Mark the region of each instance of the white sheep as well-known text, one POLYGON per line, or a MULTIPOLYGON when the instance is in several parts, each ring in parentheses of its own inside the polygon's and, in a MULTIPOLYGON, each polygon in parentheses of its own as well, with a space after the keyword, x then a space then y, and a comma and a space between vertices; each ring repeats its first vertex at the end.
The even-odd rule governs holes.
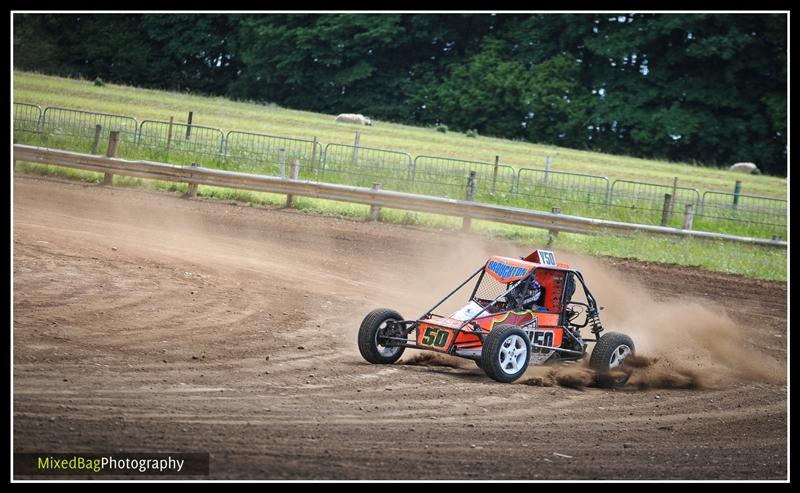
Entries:
POLYGON ((755 172, 759 169, 757 167, 754 163, 744 162, 736 163, 729 167, 729 170, 742 173, 749 174, 755 172))
POLYGON ((372 124, 371 120, 367 117, 361 114, 339 114, 334 121, 338 122, 347 123, 352 123, 362 125, 366 125, 371 126, 372 124))

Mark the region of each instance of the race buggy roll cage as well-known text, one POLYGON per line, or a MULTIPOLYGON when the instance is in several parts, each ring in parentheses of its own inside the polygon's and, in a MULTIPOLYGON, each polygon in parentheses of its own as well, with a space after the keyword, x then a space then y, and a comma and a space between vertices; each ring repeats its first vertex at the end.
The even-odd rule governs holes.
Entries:
MULTIPOLYGON (((569 324, 578 329, 591 325, 591 331, 594 335, 595 339, 584 339, 573 334, 571 330, 563 330, 584 350, 580 351, 541 345, 531 342, 531 348, 546 349, 581 356, 585 354, 586 342, 596 342, 600 337, 600 333, 604 330, 599 318, 599 310, 595 299, 585 282, 581 273, 577 270, 547 265, 549 266, 537 266, 531 269, 529 273, 517 281, 512 286, 496 297, 470 318, 464 321, 454 332, 455 339, 463 331, 477 336, 483 345, 487 334, 474 320, 497 304, 501 298, 505 298, 516 289, 520 287, 540 269, 563 272, 567 275, 572 275, 579 280, 587 299, 587 304, 565 300, 568 289, 562 289, 559 305, 561 309, 559 312, 558 325, 567 329, 569 324), (579 304, 587 307, 586 319, 583 324, 572 324, 572 318, 565 320, 565 303, 579 304)), ((418 327, 419 323, 434 317, 446 318, 432 312, 477 276, 481 274, 469 299, 473 302, 485 274, 486 264, 484 264, 457 287, 454 289, 416 320, 393 321, 394 328, 399 330, 399 335, 403 337, 384 336, 380 339, 390 343, 384 346, 403 346, 414 349, 429 349, 407 340, 407 336, 418 327)), ((454 354, 456 350, 456 345, 452 344, 447 353, 454 354)), ((536 322, 528 322, 523 328, 528 325, 536 322)), ((389 333, 398 333, 390 329, 389 333)))

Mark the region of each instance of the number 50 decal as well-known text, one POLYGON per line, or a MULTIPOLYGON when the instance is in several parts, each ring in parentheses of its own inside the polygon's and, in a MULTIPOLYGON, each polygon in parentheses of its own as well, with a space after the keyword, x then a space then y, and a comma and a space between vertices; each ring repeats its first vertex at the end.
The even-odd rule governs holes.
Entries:
POLYGON ((432 346, 438 348, 443 348, 447 343, 451 332, 444 329, 438 329, 431 327, 427 327, 424 332, 420 341, 420 344, 426 346, 432 346))

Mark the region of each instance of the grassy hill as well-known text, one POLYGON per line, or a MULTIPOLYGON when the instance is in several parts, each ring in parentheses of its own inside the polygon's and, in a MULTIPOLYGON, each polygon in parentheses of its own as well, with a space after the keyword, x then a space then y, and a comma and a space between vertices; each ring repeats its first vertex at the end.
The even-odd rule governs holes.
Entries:
POLYGON ((57 106, 134 116, 138 119, 168 120, 171 115, 178 121, 185 121, 189 110, 194 112, 193 123, 199 125, 308 139, 315 137, 326 143, 353 144, 355 129, 361 130, 361 146, 404 151, 414 155, 431 155, 493 162, 496 155, 500 156, 501 162, 516 167, 543 168, 546 156, 553 156, 552 170, 602 175, 609 178, 651 182, 672 185, 674 177, 678 177, 680 186, 709 190, 732 192, 735 180, 742 180, 742 193, 785 198, 787 191, 787 181, 783 178, 758 175, 745 175, 715 168, 611 155, 481 136, 472 139, 455 132, 441 133, 432 128, 423 128, 376 121, 372 127, 358 127, 334 122, 335 116, 281 108, 276 106, 232 101, 217 97, 207 97, 114 85, 96 86, 90 81, 75 80, 20 72, 14 72, 14 102, 31 102, 44 106, 57 106))
MULTIPOLYGON (((13 83, 14 101, 134 116, 140 121, 144 119, 185 121, 189 110, 194 114, 193 123, 197 125, 307 139, 316 137, 324 143, 353 144, 355 130, 361 130, 360 146, 403 151, 413 155, 429 155, 494 162, 495 156, 500 156, 500 162, 518 168, 543 168, 546 156, 553 157, 551 170, 602 175, 612 180, 623 179, 672 185, 675 176, 680 186, 731 193, 735 180, 742 180, 742 193, 783 198, 787 196, 787 179, 776 177, 738 174, 722 169, 596 153, 480 136, 474 139, 455 132, 441 133, 432 128, 415 127, 378 121, 370 128, 333 122, 335 116, 287 109, 271 105, 231 101, 226 99, 113 85, 96 86, 90 81, 69 79, 15 71, 13 83)), ((786 250, 762 248, 693 240, 680 240, 681 249, 674 248, 675 240, 640 236, 624 238, 610 237, 590 237, 562 234, 558 240, 562 247, 593 254, 618 256, 691 265, 771 279, 786 279, 786 250)), ((546 232, 477 222, 475 228, 530 242, 546 242, 546 232)), ((444 228, 456 227, 461 223, 456 219, 386 211, 385 219, 444 228)), ((357 216, 363 215, 362 206, 329 203, 307 199, 300 202, 300 206, 312 211, 357 216)), ((216 191, 217 196, 235 196, 258 203, 277 204, 279 199, 265 195, 216 191)), ((77 172, 73 176, 88 176, 77 172)), ((140 183, 136 179, 125 183, 140 183)))

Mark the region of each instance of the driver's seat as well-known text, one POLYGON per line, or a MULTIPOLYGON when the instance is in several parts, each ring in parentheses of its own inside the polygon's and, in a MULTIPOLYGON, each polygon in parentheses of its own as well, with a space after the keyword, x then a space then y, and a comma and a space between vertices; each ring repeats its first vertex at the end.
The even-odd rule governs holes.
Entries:
POLYGON ((538 307, 537 311, 542 312, 549 312, 545 305, 546 298, 547 294, 547 290, 544 286, 540 286, 540 296, 538 301, 536 304, 539 308, 538 307))

